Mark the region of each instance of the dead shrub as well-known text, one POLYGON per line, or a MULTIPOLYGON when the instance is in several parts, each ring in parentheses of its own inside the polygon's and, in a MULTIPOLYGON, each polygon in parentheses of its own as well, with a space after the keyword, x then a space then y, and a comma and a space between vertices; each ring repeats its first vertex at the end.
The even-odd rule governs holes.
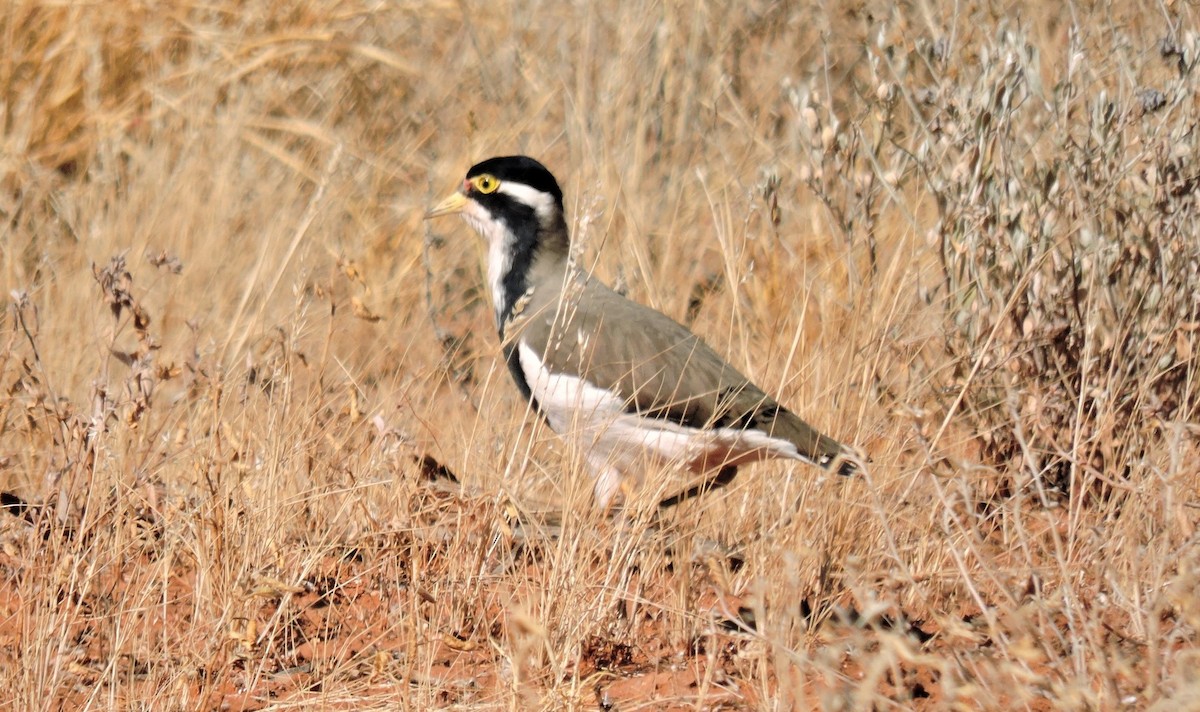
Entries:
MULTIPOLYGON (((1042 496, 1108 492, 1122 483, 1164 437, 1164 425, 1192 417, 1197 399, 1195 348, 1200 315, 1200 245, 1195 232, 1200 216, 1195 190, 1200 176, 1193 162, 1200 140, 1185 101, 1192 64, 1180 61, 1175 76, 1150 90, 1123 80, 1146 72, 1109 72, 1112 59, 1091 53, 1076 40, 1071 49, 1078 66, 1052 87, 1039 83, 1039 57, 1019 31, 1006 31, 979 56, 980 70, 967 81, 950 81, 938 72, 955 58, 938 56, 930 45, 931 89, 908 106, 928 130, 925 139, 941 156, 924 176, 939 211, 930 239, 936 240, 947 307, 945 347, 955 359, 953 393, 979 440, 984 458, 1023 473, 1017 484, 1036 483, 1042 496)), ((1171 53, 1145 52, 1139 61, 1176 64, 1171 53)), ((1196 45, 1179 50, 1194 62, 1196 45)))

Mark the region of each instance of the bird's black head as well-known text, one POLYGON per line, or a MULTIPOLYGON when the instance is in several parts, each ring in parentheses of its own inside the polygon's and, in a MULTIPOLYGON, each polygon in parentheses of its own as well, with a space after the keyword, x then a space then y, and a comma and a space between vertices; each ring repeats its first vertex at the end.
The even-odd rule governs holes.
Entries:
POLYGON ((497 322, 501 329, 518 299, 535 284, 530 282, 532 273, 549 274, 560 265, 565 267, 569 250, 569 240, 564 214, 562 192, 555 178, 540 162, 526 156, 507 156, 487 159, 471 167, 459 189, 427 213, 427 218, 459 213, 488 244, 489 279, 496 309, 497 322))
POLYGON ((474 165, 468 172, 464 184, 464 192, 478 200, 484 195, 493 194, 504 185, 525 186, 536 192, 548 195, 561 213, 562 209, 562 192, 554 176, 539 161, 526 156, 506 156, 490 158, 474 165))
POLYGON ((490 241, 496 231, 521 234, 565 230, 562 192, 555 178, 540 162, 525 156, 492 157, 471 167, 458 192, 450 196, 427 213, 428 218, 451 214, 462 214, 479 233, 490 241))

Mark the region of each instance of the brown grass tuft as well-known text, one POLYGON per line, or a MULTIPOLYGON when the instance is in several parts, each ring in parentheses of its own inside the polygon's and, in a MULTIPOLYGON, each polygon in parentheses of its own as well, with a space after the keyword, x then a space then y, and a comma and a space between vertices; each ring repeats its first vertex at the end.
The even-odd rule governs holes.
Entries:
MULTIPOLYGON (((29 0, 0 8, 0 285, 6 300, 0 328, 0 706, 22 709, 830 708, 1177 709, 1197 700, 1197 390, 1196 15, 1188 3, 1039 6, 770 3, 682 6, 668 4, 62 3, 29 0), (500 363, 475 238, 459 224, 424 224, 421 213, 481 157, 516 152, 535 154, 562 180, 582 260, 608 281, 688 324, 813 423, 871 453, 869 475, 836 482, 809 468, 766 463, 749 469, 730 491, 686 506, 657 530, 635 513, 612 521, 595 510, 579 457, 529 415, 500 363)), ((667 473, 647 481, 647 501, 678 483, 667 473)))

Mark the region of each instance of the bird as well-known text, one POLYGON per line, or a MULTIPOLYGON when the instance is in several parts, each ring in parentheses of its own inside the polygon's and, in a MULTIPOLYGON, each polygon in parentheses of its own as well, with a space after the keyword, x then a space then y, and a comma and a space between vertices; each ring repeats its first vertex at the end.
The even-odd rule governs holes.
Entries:
POLYGON ((622 295, 574 264, 560 185, 544 164, 527 156, 499 156, 472 165, 459 188, 427 212, 426 219, 457 214, 481 237, 487 248, 487 276, 503 358, 519 391, 557 434, 578 444, 593 478, 593 501, 607 510, 620 494, 627 500, 650 466, 674 465, 701 477, 698 483, 657 503, 661 510, 731 483, 741 465, 764 459, 797 459, 846 476, 860 470, 857 454, 842 443, 818 431, 761 389, 686 327, 662 313, 622 295))

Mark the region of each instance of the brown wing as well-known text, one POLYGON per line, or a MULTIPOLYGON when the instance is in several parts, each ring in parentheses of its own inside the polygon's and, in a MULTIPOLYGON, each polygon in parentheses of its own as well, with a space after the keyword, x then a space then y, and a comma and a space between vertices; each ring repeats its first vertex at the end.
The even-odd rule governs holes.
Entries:
POLYGON ((545 358, 559 372, 581 376, 594 385, 618 393, 626 402, 627 409, 645 417, 657 418, 696 428, 758 429, 793 443, 801 454, 817 464, 827 464, 845 451, 838 442, 819 433, 756 386, 685 327, 661 313, 627 299, 596 282, 588 282, 583 299, 569 301, 562 306, 546 304, 524 329, 522 338, 544 347, 545 358))

